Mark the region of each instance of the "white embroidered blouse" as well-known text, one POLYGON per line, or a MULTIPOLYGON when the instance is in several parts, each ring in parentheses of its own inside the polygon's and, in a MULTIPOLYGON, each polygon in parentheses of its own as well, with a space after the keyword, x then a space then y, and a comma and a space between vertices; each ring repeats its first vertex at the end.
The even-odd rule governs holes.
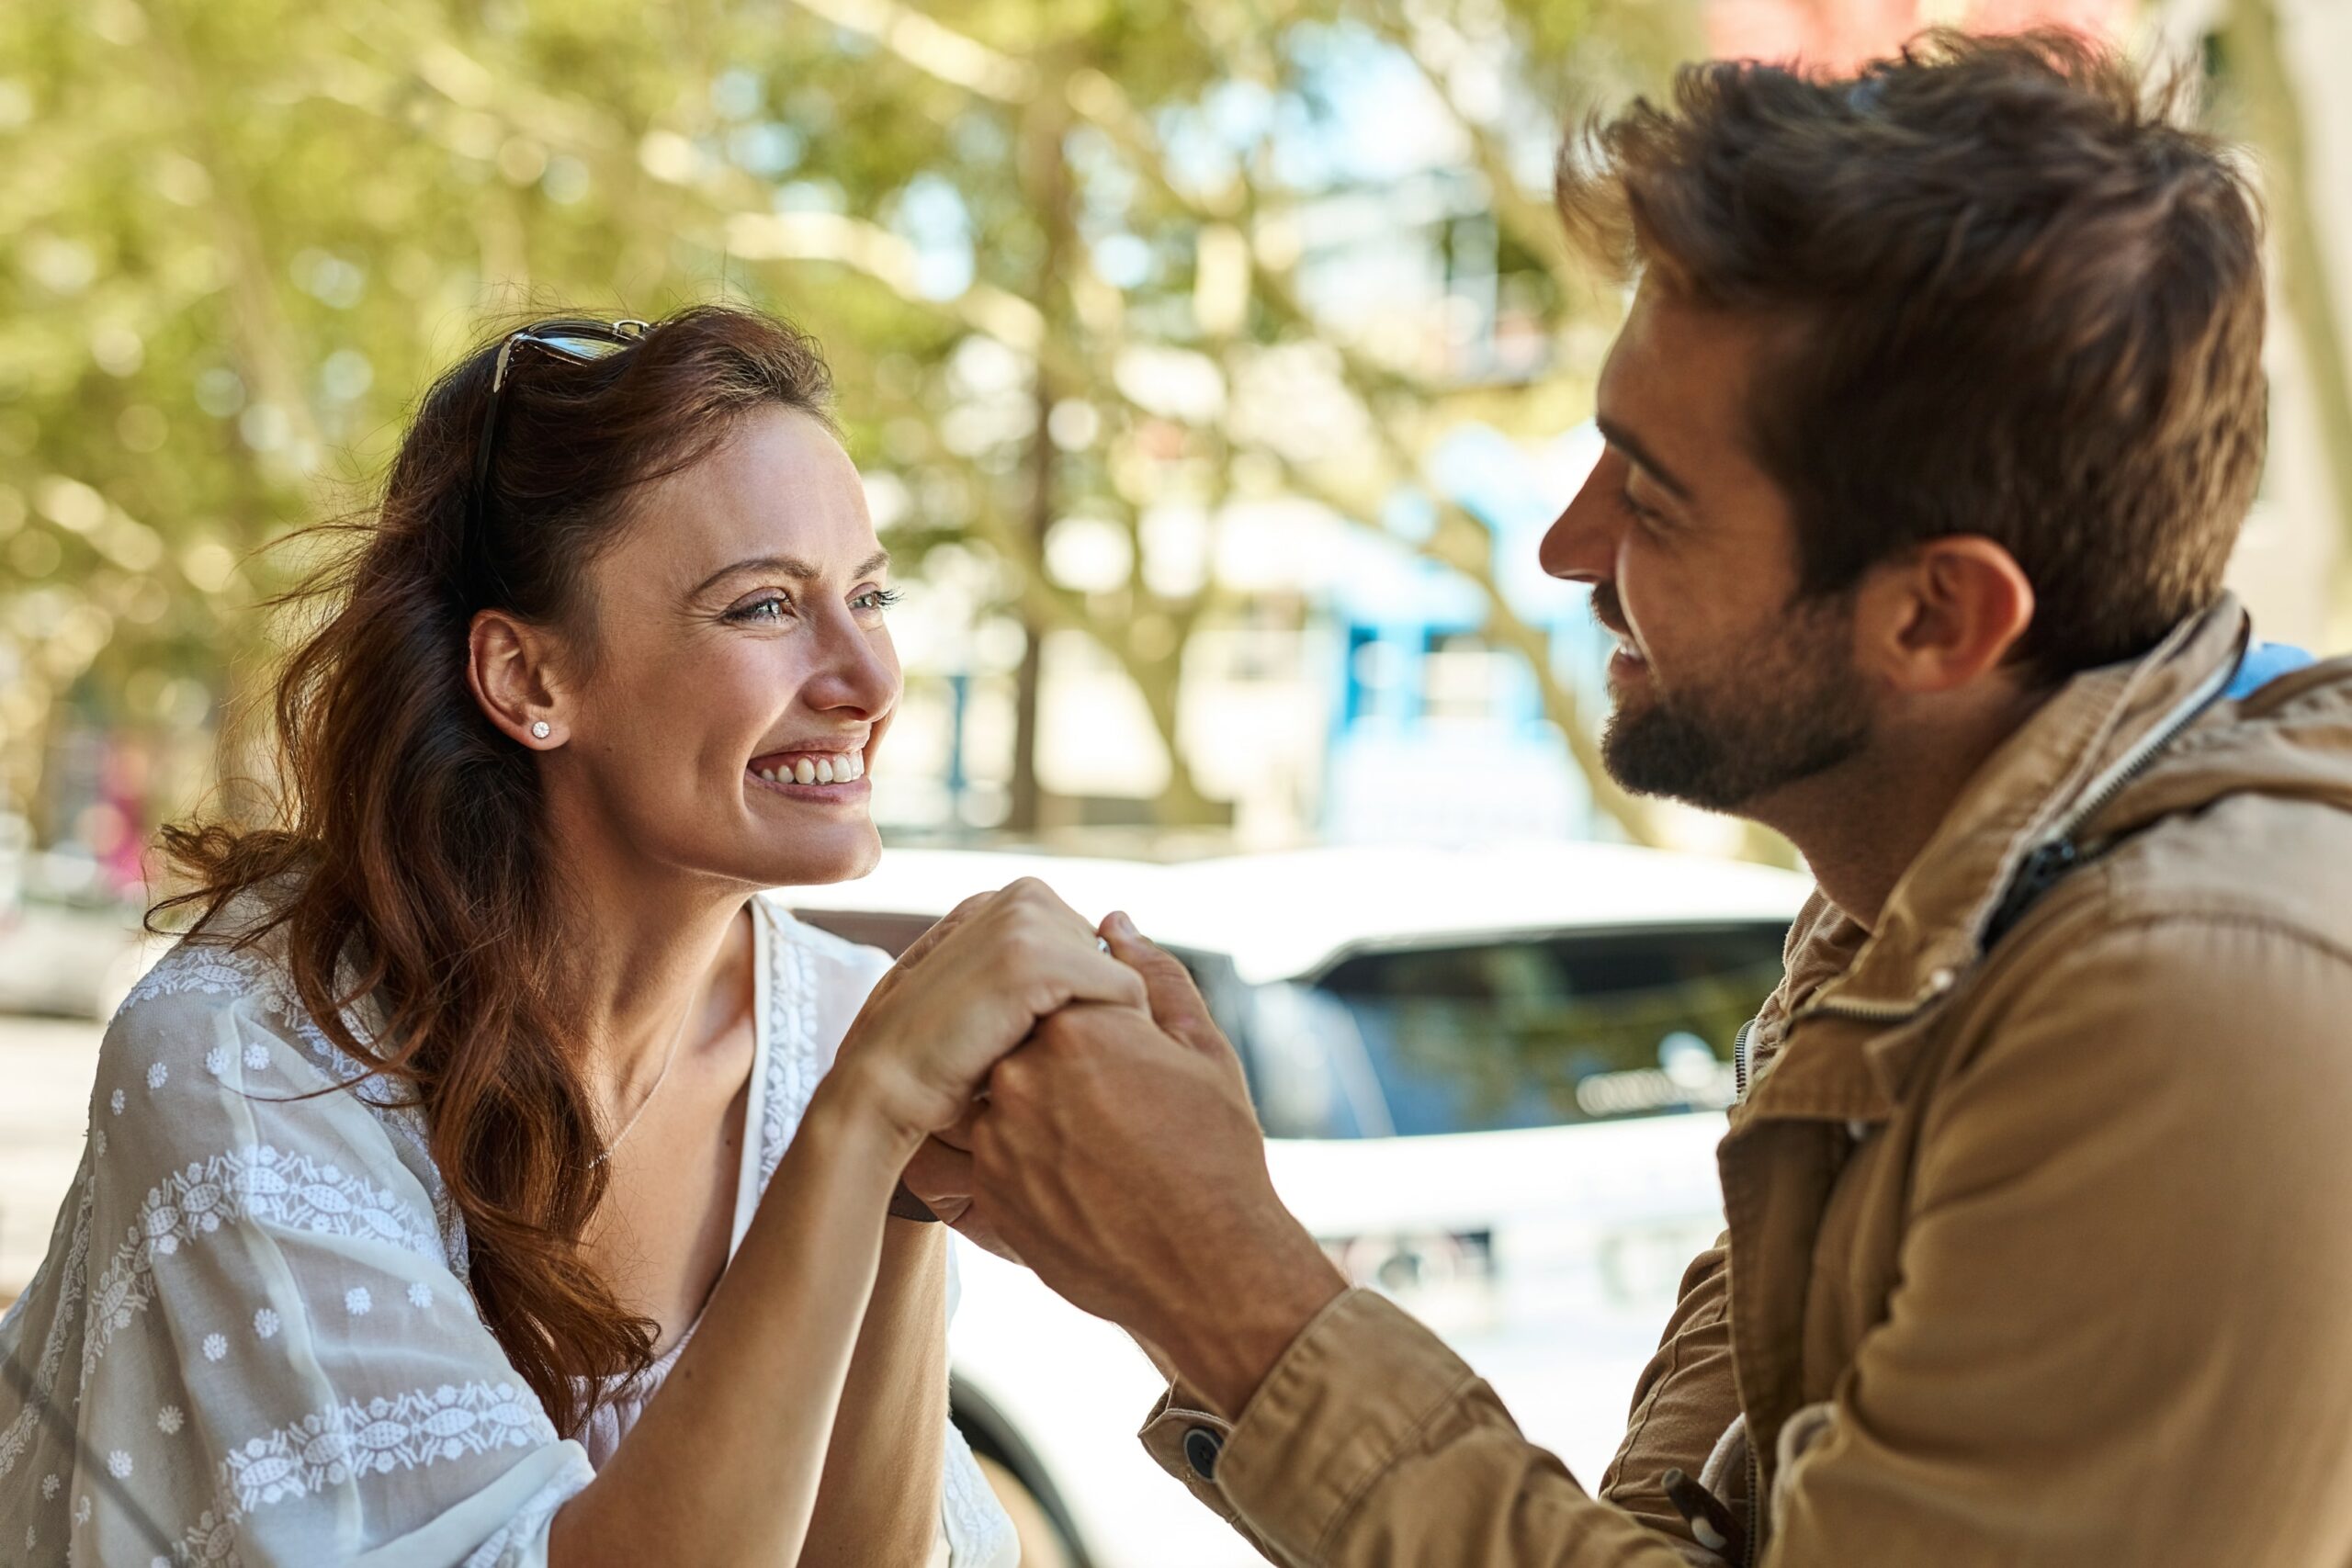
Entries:
MULTIPOLYGON (((544 1563, 551 1516, 594 1474, 583 1436, 607 1454, 617 1432, 560 1436, 478 1316, 468 1288, 467 1235, 428 1154, 423 1120, 380 1081, 308 1100, 292 1098, 359 1076, 291 998, 290 981, 266 952, 181 943, 136 987, 115 1017, 101 1050, 87 1146, 40 1270, 0 1326, 0 1562, 52 1564, 365 1564, 371 1568, 523 1568, 544 1563)), ((737 1244, 840 1039, 888 959, 802 924, 765 897, 754 900, 756 1041, 732 1240, 737 1244)), ((939 1551, 957 1568, 1011 1568, 1018 1560, 1012 1527, 950 1425, 939 1551)))

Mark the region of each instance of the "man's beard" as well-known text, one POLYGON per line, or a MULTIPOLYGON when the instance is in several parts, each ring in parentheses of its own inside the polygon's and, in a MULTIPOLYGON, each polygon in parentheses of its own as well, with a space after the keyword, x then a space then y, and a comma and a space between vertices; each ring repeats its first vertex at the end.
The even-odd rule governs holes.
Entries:
MULTIPOLYGON (((1652 668, 1645 694, 1618 703, 1601 739, 1604 762, 1611 777, 1633 793, 1678 799, 1705 809, 1730 813, 1751 800, 1834 768, 1861 752, 1871 739, 1871 720, 1860 682, 1851 666, 1851 597, 1840 594, 1799 601, 1783 611, 1770 636, 1731 650, 1706 671, 1682 673, 1670 693, 1652 668)), ((1605 585, 1595 590, 1596 611, 1623 625, 1612 593, 1605 585)))

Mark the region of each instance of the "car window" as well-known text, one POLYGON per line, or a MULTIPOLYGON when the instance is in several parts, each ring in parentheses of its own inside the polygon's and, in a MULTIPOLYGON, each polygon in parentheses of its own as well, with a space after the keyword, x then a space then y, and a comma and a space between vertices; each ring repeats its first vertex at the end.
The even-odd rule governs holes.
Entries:
POLYGON ((920 914, 812 908, 800 908, 793 911, 801 921, 855 942, 878 948, 896 958, 935 923, 938 917, 920 914))
POLYGON ((1346 956, 1303 986, 1261 987, 1248 1028, 1253 1082, 1269 1134, 1291 1137, 1407 1136, 1539 1127, 1724 1108, 1733 1098, 1732 1046, 1736 1032, 1779 981, 1784 926, 1770 922, 1637 931, 1504 937, 1448 945, 1376 950, 1346 956))

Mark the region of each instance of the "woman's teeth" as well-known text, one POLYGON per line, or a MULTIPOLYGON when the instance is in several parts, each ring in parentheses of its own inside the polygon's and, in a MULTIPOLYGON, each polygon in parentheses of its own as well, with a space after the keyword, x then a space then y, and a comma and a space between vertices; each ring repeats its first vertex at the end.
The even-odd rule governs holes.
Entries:
POLYGON ((756 775, 769 782, 782 784, 818 784, 852 782, 864 776, 865 764, 862 753, 854 752, 835 755, 803 755, 784 762, 754 769, 756 775))

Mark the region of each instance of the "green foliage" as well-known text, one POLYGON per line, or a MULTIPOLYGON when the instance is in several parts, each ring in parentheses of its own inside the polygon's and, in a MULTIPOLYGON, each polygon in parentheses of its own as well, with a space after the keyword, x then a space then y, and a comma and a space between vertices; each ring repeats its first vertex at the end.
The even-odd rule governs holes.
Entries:
POLYGON ((296 564, 264 548, 301 525, 364 504, 417 393, 458 352, 500 324, 557 308, 649 314, 726 292, 779 309, 815 329, 835 358, 855 455, 902 487, 901 551, 953 545, 987 566, 985 597, 1036 626, 1083 629, 1135 676, 1171 750, 1182 641, 1217 605, 1217 591, 1057 583, 1046 571, 1038 521, 1080 513, 1136 534, 1143 509, 1173 493, 1213 505, 1237 483, 1300 492, 1360 520, 1411 469, 1457 378, 1322 315, 1300 283, 1295 228, 1301 203, 1363 183, 1340 159, 1302 160, 1342 64, 1378 55, 1450 109, 1472 183, 1506 176, 1502 254, 1552 323, 1577 293, 1556 287, 1540 188, 1542 155, 1566 92, 1660 48, 1659 9, 1472 0, 945 0, 920 10, 890 0, 747 0, 647 6, 613 0, 19 0, 0 15, 0 806, 36 801, 41 761, 64 714, 103 726, 179 726, 260 671, 272 622, 251 610, 296 564), (1330 342, 1320 398, 1354 411, 1360 429, 1317 445, 1242 417, 1234 389, 1275 352, 1330 342), (1135 352, 1177 350, 1216 394, 1184 408, 1138 402, 1135 352), (1046 463, 1032 378, 1038 361, 1070 413, 1046 463), (1492 77, 1502 98, 1462 107, 1492 77))

